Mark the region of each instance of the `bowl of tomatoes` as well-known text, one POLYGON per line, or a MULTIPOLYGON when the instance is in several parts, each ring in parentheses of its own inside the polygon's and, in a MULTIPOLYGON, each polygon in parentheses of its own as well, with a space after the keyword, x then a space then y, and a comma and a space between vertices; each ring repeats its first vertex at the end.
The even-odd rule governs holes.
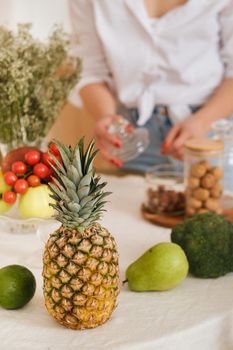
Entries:
POLYGON ((9 152, 2 161, 0 175, 0 226, 3 231, 12 232, 24 232, 35 231, 38 225, 41 221, 51 219, 54 213, 54 209, 52 207, 53 199, 51 198, 48 183, 53 180, 53 167, 58 167, 62 162, 59 150, 55 143, 51 142, 48 147, 47 151, 43 152, 36 148, 28 147, 22 147, 9 152))

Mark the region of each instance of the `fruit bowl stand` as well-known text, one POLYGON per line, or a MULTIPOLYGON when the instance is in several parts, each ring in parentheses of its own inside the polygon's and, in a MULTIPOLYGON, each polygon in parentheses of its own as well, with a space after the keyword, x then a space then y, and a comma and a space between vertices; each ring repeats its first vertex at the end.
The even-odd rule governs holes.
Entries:
POLYGON ((8 233, 17 234, 26 234, 35 232, 38 226, 43 220, 38 218, 23 219, 8 215, 0 215, 0 227, 1 231, 8 233))
MULTIPOLYGON (((92 330, 78 331, 69 330, 61 326, 50 317, 45 308, 42 287, 42 246, 41 237, 36 236, 36 231, 25 235, 10 234, 1 227, 0 236, 0 259, 2 267, 9 264, 20 264, 29 268, 36 277, 37 285, 36 294, 29 304, 19 310, 11 311, 0 309, 0 327, 1 349, 6 350, 22 349, 27 350, 40 350, 44 349, 57 350, 69 349, 96 350, 104 349, 113 350, 149 350, 166 349, 193 350, 198 348, 208 350, 224 350, 232 348, 233 340, 233 309, 232 286, 232 273, 217 279, 200 279, 189 276, 176 288, 166 292, 134 293, 129 290, 127 284, 122 285, 116 309, 109 320, 103 325, 92 330)), ((144 195, 144 179, 137 176, 114 177, 109 175, 102 178, 108 182, 108 190, 112 192, 102 224, 111 231, 116 238, 119 250, 121 280, 125 280, 125 271, 128 265, 150 247, 157 243, 170 240, 170 229, 157 226, 141 218, 140 205, 143 201, 144 195)), ((54 230, 52 224, 46 227, 47 233, 54 230)), ((42 242, 47 238, 43 235, 42 242)))
POLYGON ((35 217, 24 219, 21 217, 18 208, 18 200, 13 206, 7 213, 1 214, 0 215, 0 230, 3 232, 13 234, 29 234, 35 232, 42 223, 48 221, 48 219, 44 219, 35 217))

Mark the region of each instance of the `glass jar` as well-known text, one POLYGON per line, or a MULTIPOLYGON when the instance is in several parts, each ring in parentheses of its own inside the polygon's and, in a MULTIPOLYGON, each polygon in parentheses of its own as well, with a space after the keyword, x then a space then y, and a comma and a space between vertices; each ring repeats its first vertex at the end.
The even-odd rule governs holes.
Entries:
MULTIPOLYGON (((232 119, 223 119, 213 123, 212 127, 213 133, 213 138, 217 140, 221 140, 224 144, 224 190, 227 196, 228 195, 232 195, 233 191, 233 183, 232 179, 233 169, 233 123, 232 119)), ((233 206, 231 203, 231 207, 233 206)))
POLYGON ((145 187, 146 185, 145 194, 144 207, 147 212, 156 214, 171 215, 180 215, 184 213, 185 205, 184 184, 184 180, 183 173, 182 169, 172 164, 160 164, 162 165, 157 165, 148 170, 145 176, 145 187))
POLYGON ((214 212, 220 214, 222 213, 222 198, 224 186, 223 187, 224 163, 224 145, 222 141, 210 139, 191 139, 185 143, 184 171, 185 181, 186 205, 186 215, 189 217, 199 213, 214 212))

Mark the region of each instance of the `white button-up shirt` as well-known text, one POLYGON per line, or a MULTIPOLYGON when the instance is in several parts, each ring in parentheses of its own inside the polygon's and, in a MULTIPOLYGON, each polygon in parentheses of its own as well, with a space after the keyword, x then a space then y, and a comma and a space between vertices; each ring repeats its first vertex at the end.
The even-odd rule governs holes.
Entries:
POLYGON ((72 100, 81 88, 91 83, 106 82, 116 94, 120 102, 129 108, 136 107, 139 111, 139 125, 143 125, 149 118, 155 105, 168 105, 173 122, 183 119, 190 113, 189 105, 198 106, 204 104, 220 84, 224 77, 233 77, 233 0, 190 0, 184 5, 177 7, 161 17, 152 21, 148 16, 143 0, 69 0, 73 32, 78 35, 79 43, 73 47, 73 53, 83 59, 82 79, 74 90, 72 100))

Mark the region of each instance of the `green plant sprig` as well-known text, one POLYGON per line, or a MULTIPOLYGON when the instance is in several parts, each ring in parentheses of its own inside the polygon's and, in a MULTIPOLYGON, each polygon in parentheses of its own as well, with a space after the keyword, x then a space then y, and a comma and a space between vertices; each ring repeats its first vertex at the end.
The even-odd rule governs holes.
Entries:
POLYGON ((18 146, 34 142, 45 137, 55 120, 64 104, 71 89, 78 81, 80 77, 81 63, 78 58, 72 58, 73 71, 68 74, 57 74, 60 67, 65 64, 69 58, 68 54, 70 41, 68 36, 59 25, 55 27, 45 42, 39 40, 34 38, 31 33, 31 24, 19 24, 16 33, 0 25, 0 137, 0 143, 6 144, 10 146, 16 145, 18 146))

